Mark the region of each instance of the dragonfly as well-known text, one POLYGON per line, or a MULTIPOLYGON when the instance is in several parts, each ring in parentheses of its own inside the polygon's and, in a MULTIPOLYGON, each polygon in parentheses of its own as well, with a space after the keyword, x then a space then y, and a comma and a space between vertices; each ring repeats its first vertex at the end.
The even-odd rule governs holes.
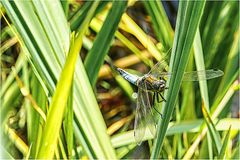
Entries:
MULTIPOLYGON (((166 100, 163 96, 164 91, 169 88, 166 85, 166 80, 170 78, 174 74, 170 72, 166 72, 167 65, 165 61, 163 60, 153 66, 153 68, 146 74, 142 76, 138 76, 130 73, 120 68, 115 68, 123 78, 138 87, 137 105, 136 110, 136 114, 134 124, 134 135, 136 143, 139 145, 141 144, 147 127, 150 131, 154 138, 156 131, 156 126, 153 114, 152 107, 162 116, 162 115, 154 106, 155 99, 159 103, 166 100)), ((223 75, 223 71, 216 69, 208 69, 210 70, 193 71, 189 72, 185 72, 183 76, 183 81, 199 81, 211 79, 219 77, 223 75)))

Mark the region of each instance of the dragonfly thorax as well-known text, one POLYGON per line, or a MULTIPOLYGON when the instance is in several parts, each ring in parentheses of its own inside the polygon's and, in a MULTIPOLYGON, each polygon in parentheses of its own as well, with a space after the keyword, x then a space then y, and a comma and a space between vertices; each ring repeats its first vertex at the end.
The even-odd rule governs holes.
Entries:
POLYGON ((142 86, 143 82, 146 86, 147 90, 153 91, 156 92, 163 92, 165 90, 166 86, 166 81, 163 79, 158 79, 150 75, 146 75, 144 76, 140 79, 138 84, 141 84, 142 86))

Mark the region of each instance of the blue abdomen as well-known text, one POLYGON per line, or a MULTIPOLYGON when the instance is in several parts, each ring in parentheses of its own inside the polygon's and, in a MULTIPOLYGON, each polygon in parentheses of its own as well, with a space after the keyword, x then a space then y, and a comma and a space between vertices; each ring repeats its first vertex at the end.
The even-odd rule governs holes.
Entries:
POLYGON ((131 83, 135 85, 137 85, 137 82, 140 77, 137 76, 129 73, 124 70, 120 68, 117 68, 117 70, 123 78, 130 82, 131 83))

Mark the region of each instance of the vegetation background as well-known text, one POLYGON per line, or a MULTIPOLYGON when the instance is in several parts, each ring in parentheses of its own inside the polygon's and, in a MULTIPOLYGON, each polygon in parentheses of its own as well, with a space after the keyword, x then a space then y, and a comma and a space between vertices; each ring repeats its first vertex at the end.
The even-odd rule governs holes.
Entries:
POLYGON ((73 0, 59 1, 12 1, 2 0, 0 4, 1 10, 1 104, 0 109, 1 121, 1 158, 9 159, 24 158, 39 158, 76 159, 80 158, 103 159, 174 158, 179 159, 202 158, 239 159, 239 89, 239 1, 134 1, 77 1, 73 0), (132 73, 141 75, 148 72, 153 65, 164 58, 169 65, 169 71, 174 73, 167 83, 169 89, 165 91, 164 96, 168 101, 155 106, 165 115, 163 119, 154 113, 158 127, 156 137, 146 132, 142 146, 136 145, 133 134, 136 100, 134 94, 138 90, 113 71, 105 64, 105 60, 111 60, 116 66, 126 69, 132 73), (202 70, 216 68, 221 69, 225 74, 221 77, 207 81, 193 82, 181 82, 184 71, 202 70))

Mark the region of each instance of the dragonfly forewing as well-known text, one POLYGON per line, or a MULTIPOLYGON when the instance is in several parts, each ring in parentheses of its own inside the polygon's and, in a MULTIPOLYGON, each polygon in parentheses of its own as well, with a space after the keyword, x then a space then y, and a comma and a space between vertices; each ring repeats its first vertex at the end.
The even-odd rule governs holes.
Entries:
POLYGON ((164 59, 155 64, 152 68, 148 73, 149 74, 156 77, 160 74, 159 73, 165 72, 168 67, 168 66, 165 60, 164 59))
POLYGON ((152 97, 152 92, 147 89, 146 81, 144 81, 142 85, 144 87, 142 87, 143 89, 141 90, 142 94, 141 93, 142 97, 142 102, 146 110, 146 114, 145 116, 147 127, 150 131, 153 137, 155 136, 156 130, 156 123, 155 123, 152 111, 152 106, 154 103, 152 97), (152 99, 152 102, 150 102, 150 99, 152 99))
MULTIPOLYGON (((223 71, 216 69, 211 69, 209 70, 194 71, 190 72, 185 72, 183 76, 183 81, 198 81, 207 80, 219 77, 223 75, 224 74, 223 71)), ((163 73, 159 73, 159 77, 161 77, 167 79, 171 77, 173 73, 165 72, 161 72, 163 73)))
POLYGON ((140 145, 144 137, 147 128, 148 129, 149 129, 151 134, 152 134, 154 138, 156 131, 156 129, 155 124, 151 108, 150 98, 151 94, 145 87, 146 87, 145 82, 141 82, 140 85, 142 86, 138 88, 138 92, 137 105, 135 121, 134 128, 134 134, 136 142, 140 145))
POLYGON ((143 109, 140 103, 142 102, 139 101, 139 97, 138 96, 137 104, 136 113, 134 125, 134 137, 137 144, 140 145, 143 139, 145 133, 146 127, 146 123, 144 117, 145 114, 143 109))

